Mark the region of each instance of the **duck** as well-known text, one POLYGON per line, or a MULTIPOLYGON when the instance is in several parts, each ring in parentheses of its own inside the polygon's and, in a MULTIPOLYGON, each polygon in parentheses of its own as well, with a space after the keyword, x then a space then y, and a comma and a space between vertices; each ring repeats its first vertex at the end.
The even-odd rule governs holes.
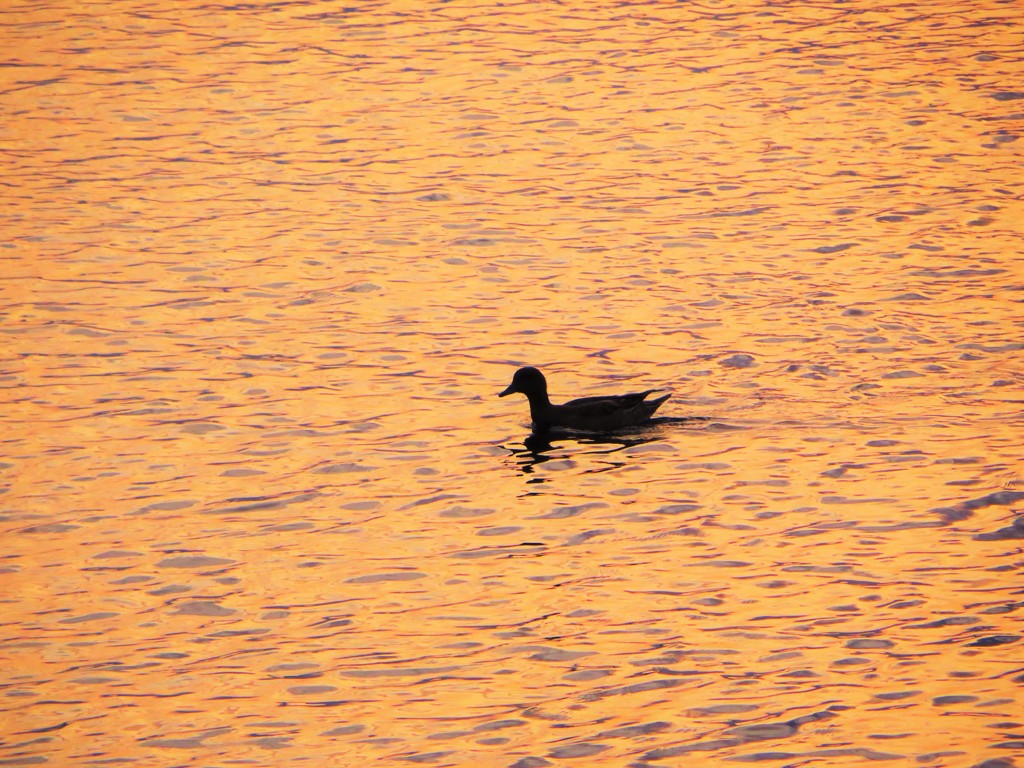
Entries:
POLYGON ((671 393, 649 400, 645 399, 656 390, 613 396, 608 395, 575 399, 560 405, 552 404, 549 399, 546 379, 540 370, 534 367, 523 367, 516 371, 510 385, 497 396, 502 397, 515 393, 522 393, 528 398, 534 430, 544 431, 554 427, 600 432, 641 425, 649 420, 656 410, 671 397, 671 393))

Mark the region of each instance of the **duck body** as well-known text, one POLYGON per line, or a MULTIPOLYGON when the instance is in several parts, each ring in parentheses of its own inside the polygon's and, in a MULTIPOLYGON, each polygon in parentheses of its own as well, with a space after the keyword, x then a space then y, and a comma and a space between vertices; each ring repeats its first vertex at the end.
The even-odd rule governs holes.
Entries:
POLYGON ((551 404, 548 394, 546 379, 538 369, 531 367, 523 367, 516 372, 510 385, 498 395, 503 397, 516 392, 524 394, 529 400, 531 416, 535 430, 545 430, 556 427, 590 431, 606 431, 639 425, 649 420, 653 414, 672 394, 667 394, 650 400, 646 399, 654 390, 615 396, 599 396, 576 399, 560 405, 551 404))

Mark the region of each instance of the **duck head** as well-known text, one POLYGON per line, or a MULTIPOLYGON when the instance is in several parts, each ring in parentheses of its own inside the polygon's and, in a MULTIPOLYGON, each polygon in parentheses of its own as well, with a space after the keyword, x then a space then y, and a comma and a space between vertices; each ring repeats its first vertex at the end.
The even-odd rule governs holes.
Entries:
POLYGON ((532 399, 539 396, 543 400, 547 400, 547 386, 545 377, 536 367, 524 367, 517 370, 510 385, 498 395, 503 397, 513 393, 521 393, 532 399))

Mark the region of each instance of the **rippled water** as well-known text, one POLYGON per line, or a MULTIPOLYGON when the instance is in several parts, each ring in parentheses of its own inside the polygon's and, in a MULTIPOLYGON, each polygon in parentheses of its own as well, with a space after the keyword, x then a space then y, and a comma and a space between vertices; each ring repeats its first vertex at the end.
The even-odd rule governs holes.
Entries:
POLYGON ((9 4, 4 11, 2 321, 3 596, 0 765, 330 765, 623 766, 830 765, 1024 766, 1024 486, 1021 461, 1024 286, 1020 129, 1024 115, 1023 17, 1018 2, 876 5, 853 3, 450 4, 9 4), (675 393, 652 426, 613 436, 530 435, 525 399, 496 397, 520 364, 545 370, 555 399, 660 387, 675 393))

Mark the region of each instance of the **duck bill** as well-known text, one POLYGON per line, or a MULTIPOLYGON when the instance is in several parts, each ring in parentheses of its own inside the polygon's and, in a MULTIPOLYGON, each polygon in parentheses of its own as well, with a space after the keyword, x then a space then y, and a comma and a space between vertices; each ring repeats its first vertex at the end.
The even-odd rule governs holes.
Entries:
POLYGON ((506 389, 498 394, 499 397, 504 397, 513 393, 517 392, 518 390, 514 388, 514 384, 510 384, 506 389))

